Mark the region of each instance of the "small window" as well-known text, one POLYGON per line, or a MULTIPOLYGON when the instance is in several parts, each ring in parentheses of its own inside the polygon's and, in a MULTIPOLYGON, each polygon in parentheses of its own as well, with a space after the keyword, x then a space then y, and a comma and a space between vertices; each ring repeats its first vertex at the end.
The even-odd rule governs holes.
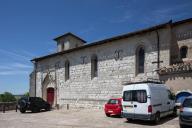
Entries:
POLYGON ((186 58, 187 58, 188 47, 186 46, 182 46, 180 49, 180 53, 181 59, 186 58))
POLYGON ((170 90, 166 90, 168 91, 168 98, 171 100, 175 100, 175 96, 170 90))
POLYGON ((98 76, 98 60, 96 55, 93 55, 91 58, 91 76, 92 80, 93 78, 98 76))
POLYGON ((65 62, 65 80, 66 82, 69 78, 70 74, 70 64, 68 60, 65 62))
POLYGON ((130 91, 125 91, 123 95, 123 100, 126 101, 135 101, 141 103, 146 103, 147 101, 147 97, 146 90, 132 90, 130 91))
POLYGON ((133 91, 125 91, 123 95, 123 100, 126 101, 132 101, 133 99, 133 93, 132 95, 133 91))
POLYGON ((138 103, 143 103, 147 102, 147 98, 146 91, 142 90, 137 90, 136 93, 136 98, 137 100, 136 101, 140 102, 138 103))
POLYGON ((64 51, 64 43, 62 43, 61 46, 61 50, 64 51))

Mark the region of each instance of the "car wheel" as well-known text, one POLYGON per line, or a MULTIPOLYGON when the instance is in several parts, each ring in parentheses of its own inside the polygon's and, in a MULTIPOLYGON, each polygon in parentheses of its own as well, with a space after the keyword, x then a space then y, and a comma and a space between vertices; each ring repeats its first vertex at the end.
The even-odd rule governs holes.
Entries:
POLYGON ((26 106, 26 101, 24 100, 22 100, 19 104, 21 108, 25 108, 26 106))
POLYGON ((154 123, 157 124, 160 122, 160 113, 156 113, 155 116, 154 123))
POLYGON ((25 113, 27 111, 24 109, 20 109, 20 110, 21 113, 25 113))
POLYGON ((109 117, 110 117, 110 114, 106 113, 106 116, 109 117))
POLYGON ((44 110, 49 111, 50 111, 50 107, 48 107, 44 110))

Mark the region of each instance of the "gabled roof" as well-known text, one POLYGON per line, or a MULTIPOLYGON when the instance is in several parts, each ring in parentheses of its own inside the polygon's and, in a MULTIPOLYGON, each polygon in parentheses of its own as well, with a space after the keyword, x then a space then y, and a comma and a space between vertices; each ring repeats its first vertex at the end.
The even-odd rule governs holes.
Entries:
POLYGON ((63 35, 59 36, 52 40, 58 41, 60 38, 63 38, 67 36, 71 36, 77 39, 83 41, 81 42, 86 43, 86 41, 77 36, 70 32, 67 33, 66 33, 63 35))
MULTIPOLYGON (((79 50, 90 47, 103 44, 106 43, 118 40, 127 38, 138 34, 142 34, 147 32, 154 31, 156 30, 170 25, 170 26, 182 24, 187 22, 191 22, 192 20, 192 18, 188 19, 172 23, 172 20, 171 20, 168 22, 161 24, 155 26, 140 30, 133 32, 132 32, 125 34, 120 35, 110 38, 94 42, 88 44, 75 48, 60 52, 51 54, 44 56, 32 59, 31 61, 38 61, 46 58, 51 57, 58 55, 63 55, 61 54, 69 53, 74 51, 79 50)), ((71 35, 77 38, 80 38, 71 33, 67 33, 54 39, 55 40, 57 40, 62 37, 67 35, 71 35)))

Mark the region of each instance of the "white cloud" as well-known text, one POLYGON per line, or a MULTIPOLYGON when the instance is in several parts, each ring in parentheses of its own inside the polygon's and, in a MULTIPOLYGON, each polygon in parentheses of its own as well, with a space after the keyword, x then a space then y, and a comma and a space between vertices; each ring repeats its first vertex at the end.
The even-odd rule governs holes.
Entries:
POLYGON ((3 75, 14 75, 29 74, 32 70, 32 65, 29 65, 21 63, 15 62, 17 63, 10 64, 6 64, 2 65, 1 63, 0 68, 0 73, 1 77, 3 75))
POLYGON ((0 54, 1 58, 3 58, 1 62, 0 63, 0 73, 1 77, 3 75, 13 75, 28 74, 30 73, 33 67, 29 60, 32 58, 28 55, 30 54, 29 52, 25 52, 21 51, 17 52, 10 51, 8 50, 0 49, 0 54), (7 59, 4 59, 5 58, 7 59))
POLYGON ((12 71, 0 71, 0 76, 13 75, 18 75, 25 74, 29 74, 29 71, 24 71, 14 70, 12 71))
POLYGON ((15 63, 10 65, 14 68, 32 68, 32 66, 30 65, 25 64, 21 63, 15 63))
POLYGON ((9 56, 11 58, 19 60, 25 60, 29 61, 30 59, 30 57, 16 53, 17 52, 12 52, 8 50, 0 49, 0 53, 6 55, 4 56, 9 56))

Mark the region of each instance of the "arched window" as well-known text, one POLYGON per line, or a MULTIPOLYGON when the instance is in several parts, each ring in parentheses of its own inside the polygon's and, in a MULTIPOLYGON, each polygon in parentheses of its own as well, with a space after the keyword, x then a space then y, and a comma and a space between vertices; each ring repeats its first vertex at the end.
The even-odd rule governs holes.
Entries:
POLYGON ((143 47, 139 46, 136 51, 136 74, 143 73, 144 73, 144 69, 145 57, 145 51, 143 47))
POLYGON ((70 64, 68 60, 66 60, 65 65, 65 81, 67 81, 70 77, 70 64))
POLYGON ((180 55, 181 59, 186 58, 187 58, 188 47, 186 46, 182 46, 180 49, 180 55))
POLYGON ((96 55, 92 55, 91 60, 91 78, 97 77, 98 73, 98 60, 96 55))
POLYGON ((61 46, 61 51, 64 51, 64 43, 62 43, 61 46))

